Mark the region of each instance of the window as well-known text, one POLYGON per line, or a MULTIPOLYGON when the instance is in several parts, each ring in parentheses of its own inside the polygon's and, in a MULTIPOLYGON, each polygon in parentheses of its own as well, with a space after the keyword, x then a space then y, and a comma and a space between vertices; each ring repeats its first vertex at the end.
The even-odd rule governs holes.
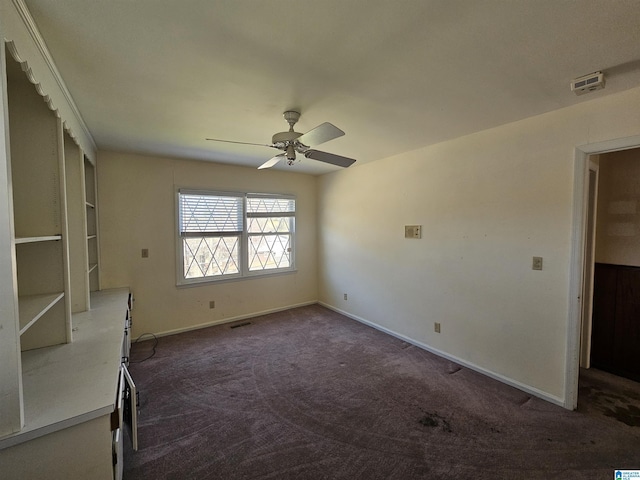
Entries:
POLYGON ((179 285, 250 276, 294 270, 295 197, 284 195, 244 193, 209 192, 180 189, 178 193, 178 247, 179 285))

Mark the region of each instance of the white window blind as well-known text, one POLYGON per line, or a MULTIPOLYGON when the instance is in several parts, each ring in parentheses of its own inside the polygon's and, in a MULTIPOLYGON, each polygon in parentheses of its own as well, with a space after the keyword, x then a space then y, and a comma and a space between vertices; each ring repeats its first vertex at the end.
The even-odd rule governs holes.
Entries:
POLYGON ((215 234, 243 232, 243 197, 222 195, 211 195, 188 193, 180 193, 180 229, 181 235, 186 236, 190 234, 217 233, 215 234))

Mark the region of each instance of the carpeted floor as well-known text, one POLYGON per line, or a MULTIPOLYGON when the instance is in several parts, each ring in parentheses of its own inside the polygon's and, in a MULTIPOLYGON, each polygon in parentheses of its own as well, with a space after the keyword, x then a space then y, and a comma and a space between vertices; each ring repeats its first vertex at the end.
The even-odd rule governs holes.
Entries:
POLYGON ((245 326, 223 325, 159 339, 154 357, 141 362, 151 351, 152 342, 141 342, 133 346, 131 371, 140 391, 139 452, 125 451, 125 480, 150 479, 256 479, 260 480, 315 479, 612 479, 614 469, 640 469, 640 428, 632 421, 640 403, 640 393, 633 382, 624 395, 606 400, 602 380, 596 377, 581 385, 580 410, 569 412, 316 305, 258 317, 245 326))

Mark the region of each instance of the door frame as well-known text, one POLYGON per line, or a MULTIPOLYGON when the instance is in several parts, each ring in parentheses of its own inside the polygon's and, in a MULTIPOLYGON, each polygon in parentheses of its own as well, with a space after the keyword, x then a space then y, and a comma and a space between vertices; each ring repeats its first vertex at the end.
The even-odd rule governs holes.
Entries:
POLYGON ((591 339, 592 331, 592 311, 594 288, 594 279, 596 236, 596 229, 598 201, 599 164, 594 162, 590 155, 589 162, 589 169, 588 196, 585 238, 585 257, 583 278, 583 294, 580 342, 580 355, 579 366, 582 368, 590 368, 591 339), (593 175, 594 180, 593 185, 591 181, 593 175))
POLYGON ((640 135, 581 145, 574 148, 574 177, 571 250, 569 289, 569 311, 566 354, 564 407, 573 410, 577 408, 580 353, 580 343, 583 315, 583 302, 591 302, 592 298, 582 298, 585 287, 586 238, 589 195, 589 184, 590 156, 600 154, 636 148, 640 147, 640 135))

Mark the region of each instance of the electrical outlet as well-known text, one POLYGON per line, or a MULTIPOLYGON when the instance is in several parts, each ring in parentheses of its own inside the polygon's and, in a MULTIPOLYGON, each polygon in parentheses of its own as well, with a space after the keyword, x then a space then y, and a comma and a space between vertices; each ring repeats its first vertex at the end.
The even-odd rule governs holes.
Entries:
POLYGON ((145 248, 141 250, 141 257, 144 258, 148 258, 149 256, 149 250, 145 248))
POLYGON ((348 296, 347 293, 344 293, 344 299, 345 301, 348 300, 348 296))
POLYGON ((535 257, 534 255, 532 262, 532 270, 542 270, 543 268, 543 258, 541 257, 535 257))
POLYGON ((214 309, 215 307, 215 300, 214 302, 213 300, 209 302, 209 307, 210 309, 214 309))
POLYGON ((434 325, 434 331, 437 333, 441 333, 441 324, 439 322, 435 322, 434 325))

